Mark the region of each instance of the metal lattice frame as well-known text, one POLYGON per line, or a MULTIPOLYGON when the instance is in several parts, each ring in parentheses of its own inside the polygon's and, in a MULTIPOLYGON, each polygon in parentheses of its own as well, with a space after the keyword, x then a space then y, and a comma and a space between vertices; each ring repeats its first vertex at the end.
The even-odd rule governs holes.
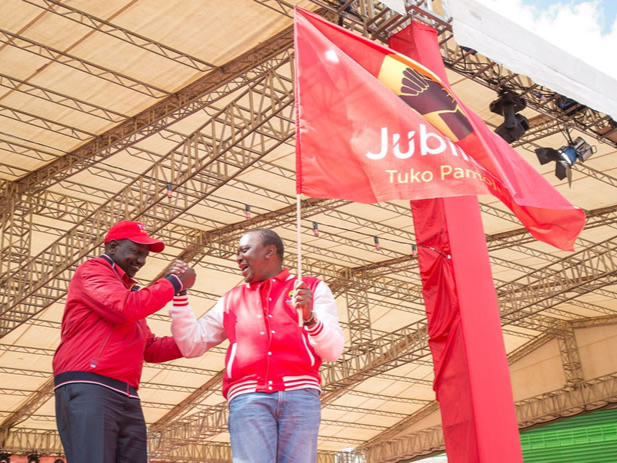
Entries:
MULTIPOLYGON (((130 120, 124 115, 0 74, 0 85, 102 119, 123 123, 66 156, 0 139, 0 148, 42 160, 58 159, 17 182, 2 182, 0 249, 0 273, 5 281, 30 250, 31 232, 45 226, 32 223, 32 215, 53 215, 76 225, 69 233, 47 227, 46 231, 59 236, 53 247, 34 257, 4 297, 0 318, 0 338, 24 322, 58 327, 51 322, 30 318, 63 296, 75 265, 91 253, 101 240, 100 236, 86 242, 86 230, 100 230, 119 217, 142 218, 167 242, 186 249, 182 256, 208 266, 202 259, 209 255, 227 258, 235 252, 235 239, 255 225, 289 227, 296 209, 292 206, 230 226, 208 221, 209 232, 169 223, 181 213, 191 222, 187 209, 199 199, 210 207, 241 216, 243 211, 208 197, 221 184, 292 204, 288 196, 233 179, 234 173, 211 170, 206 175, 198 170, 209 161, 199 157, 221 145, 225 148, 219 167, 229 163, 240 171, 249 166, 288 176, 284 169, 260 161, 270 148, 292 141, 293 127, 290 110, 290 72, 278 72, 288 62, 292 39, 290 28, 232 62, 214 70, 194 84, 167 98, 130 120), (239 129, 229 138, 209 135, 207 126, 187 137, 168 128, 171 124, 202 109, 245 85, 250 85, 256 101, 270 101, 269 113, 253 125, 248 103, 240 98, 211 118, 211 126, 239 129), (142 159, 149 159, 157 167, 138 178, 94 164, 124 149, 142 159), (134 185, 116 194, 73 182, 68 177, 85 169, 115 182, 134 185), (130 146, 156 132, 179 145, 165 156, 130 146), (44 190, 57 183, 76 193, 85 192, 100 200, 99 204, 44 190), (187 199, 163 202, 165 183, 172 183, 187 199), (61 257, 67 250, 78 250, 68 259, 61 257), (242 136, 253 141, 234 145, 242 136), (33 283, 43 277, 40 287, 33 283)), ((423 320, 392 334, 371 329, 369 308, 377 296, 403 298, 408 304, 401 309, 418 314, 422 300, 419 285, 389 277, 392 273, 404 274, 417 267, 413 259, 392 251, 389 261, 373 264, 325 250, 322 261, 307 258, 307 271, 325 277, 336 293, 352 298, 349 318, 355 338, 341 361, 324 371, 325 406, 344 394, 363 394, 351 389, 365 379, 378 375, 387 378, 389 369, 412 361, 423 362, 428 353, 423 320), (340 262, 350 263, 354 268, 340 266, 340 262)), ((601 287, 615 282, 615 260, 602 255, 614 245, 614 238, 598 245, 582 241, 586 250, 563 260, 524 245, 532 240, 522 228, 504 234, 487 236, 490 251, 507 248, 545 259, 552 264, 536 272, 492 257, 493 262, 528 274, 521 279, 501 284, 498 289, 506 322, 542 333, 515 353, 520 357, 556 336, 569 385, 585 387, 572 328, 615 322, 611 317, 563 322, 546 314, 573 315, 554 307, 564 301, 606 314, 613 311, 574 299, 591 291, 615 296, 601 287)), ((565 123, 600 138, 612 122, 585 107, 573 115, 566 115, 555 105, 555 95, 481 57, 472 57, 453 44, 448 24, 418 4, 411 7, 418 17, 438 27, 442 38, 442 53, 448 67, 494 90, 506 84, 526 94, 533 90, 548 97, 530 101, 530 107, 550 116, 526 134, 520 144, 532 144, 539 137, 558 132, 565 123)), ((228 446, 193 442, 223 427, 226 419, 218 406, 193 405, 219 387, 220 373, 203 371, 212 378, 197 390, 145 382, 142 387, 190 392, 189 398, 170 410, 153 428, 153 443, 174 461, 229 461, 228 446), (200 411, 194 416, 183 418, 192 407, 200 411), (184 439, 187 445, 177 446, 184 439)), ((53 0, 25 0, 31 4, 174 61, 204 71, 209 64, 172 49, 53 0)), ((343 16, 344 25, 381 39, 407 21, 372 0, 356 0, 352 14, 343 10, 352 2, 341 5, 323 1, 313 2, 343 16)), ((28 417, 52 395, 49 380, 37 391, 4 391, 29 397, 24 405, 6 417, 0 428, 8 442, 20 441, 22 450, 35 441, 32 448, 53 450, 56 438, 47 433, 13 427, 28 417)), ((49 57, 133 89, 153 93, 157 90, 113 73, 24 38, 16 38, 11 45, 49 57)), ((338 211, 345 201, 317 200, 304 202, 306 215, 323 214, 411 240, 412 234, 338 211)), ((93 136, 33 115, 2 107, 0 114, 50 130, 61 130, 84 141, 93 136)), ((588 228, 617 223, 617 205, 588 213, 588 228)), ((293 6, 282 0, 255 0, 287 16, 293 6)), ((616 187, 615 178, 581 165, 584 174, 616 187)), ((416 440, 431 449, 442 431, 429 430, 416 440)), ((482 212, 517 223, 510 213, 482 204, 482 212)), ((21 347, 26 352, 49 356, 50 350, 21 347)), ((333 235, 332 240, 354 246, 351 239, 333 235)), ((320 461, 333 461, 334 454, 320 453, 320 461)), ((596 396, 581 394, 582 400, 592 400, 596 396)), ((347 461, 345 455, 337 455, 337 462, 347 461)))
POLYGON ((80 260, 102 242, 104 231, 117 221, 124 218, 136 218, 148 211, 159 220, 152 228, 157 230, 168 224, 182 212, 203 199, 293 135, 292 108, 293 96, 290 79, 290 62, 286 61, 266 74, 189 137, 147 170, 148 177, 140 177, 124 188, 90 216, 86 218, 48 248, 10 275, 4 274, 0 278, 9 288, 3 297, 0 318, 0 338, 62 296, 64 292, 54 287, 54 278, 62 273, 68 266, 80 260), (169 183, 175 185, 177 191, 185 185, 191 190, 173 202, 167 202, 165 185, 169 183))
MULTIPOLYGON (((616 374, 604 376, 579 383, 575 386, 568 386, 562 389, 546 393, 515 403, 519 427, 524 428, 548 421, 604 407, 609 404, 617 403, 617 372, 616 374)), ((443 451, 444 447, 442 430, 441 425, 414 433, 379 442, 363 449, 368 463, 375 462, 388 463, 443 451)))

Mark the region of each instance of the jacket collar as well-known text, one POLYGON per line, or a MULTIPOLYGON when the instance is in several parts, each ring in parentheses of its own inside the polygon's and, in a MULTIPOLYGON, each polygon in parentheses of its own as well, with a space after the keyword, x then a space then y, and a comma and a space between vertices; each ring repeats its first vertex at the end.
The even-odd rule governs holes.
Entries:
POLYGON ((133 289, 134 288, 138 288, 136 281, 130 278, 123 269, 118 266, 109 255, 103 253, 100 257, 108 263, 114 270, 123 282, 127 288, 133 289))
POLYGON ((261 287, 263 285, 269 280, 276 280, 280 282, 282 282, 288 279, 290 275, 289 269, 288 268, 284 268, 280 273, 263 281, 251 284, 246 282, 246 286, 251 289, 257 289, 261 287))

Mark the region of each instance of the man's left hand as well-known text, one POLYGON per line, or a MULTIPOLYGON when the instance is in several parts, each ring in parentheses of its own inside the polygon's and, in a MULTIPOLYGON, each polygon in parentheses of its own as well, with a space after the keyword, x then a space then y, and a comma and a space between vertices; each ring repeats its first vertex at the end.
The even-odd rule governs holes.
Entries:
POLYGON ((309 320, 312 306, 312 300, 313 296, 311 291, 305 283, 301 280, 297 280, 294 291, 293 299, 295 308, 298 310, 302 310, 303 320, 309 320))

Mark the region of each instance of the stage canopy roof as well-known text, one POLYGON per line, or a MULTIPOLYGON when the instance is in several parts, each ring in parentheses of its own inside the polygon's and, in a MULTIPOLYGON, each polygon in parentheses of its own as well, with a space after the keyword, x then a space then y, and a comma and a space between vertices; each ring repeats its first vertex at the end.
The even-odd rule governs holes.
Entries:
MULTIPOLYGON (((612 118, 568 98, 455 43, 447 13, 438 2, 410 1, 404 17, 373 0, 337 1, 236 0, 232 2, 157 0, 58 1, 54 0, 2 0, 0 6, 0 183, 2 304, 0 314, 0 452, 58 454, 62 452, 55 428, 51 359, 60 338, 60 325, 67 285, 77 265, 100 252, 105 229, 120 218, 138 219, 168 244, 163 254, 153 255, 138 276, 144 284, 156 279, 172 259, 183 258, 197 268, 198 281, 190 299, 199 316, 209 310, 219 296, 242 280, 234 261, 237 238, 252 227, 272 227, 287 241, 289 267, 296 267, 292 8, 296 3, 377 41, 384 41, 412 17, 438 28, 444 61, 455 93, 494 129, 504 120, 488 110, 500 89, 507 88, 525 96, 530 129, 513 146, 574 204, 588 212, 588 224, 577 243, 577 253, 564 253, 534 240, 507 209, 493 197, 479 198, 500 308, 506 312, 516 300, 527 315, 514 323, 504 322, 504 334, 521 428, 617 402, 617 328, 617 128, 612 118), (536 147, 558 148, 566 144, 565 131, 596 146, 597 151, 587 162, 574 164, 572 186, 554 177, 554 164, 539 166, 534 153, 536 147)), ((433 376, 417 262, 411 254, 414 234, 408 203, 399 202, 365 205, 345 201, 303 198, 303 263, 306 272, 324 279, 335 292, 346 337, 344 358, 323 368, 323 416, 319 440, 320 462, 362 455, 369 461, 401 461, 443 449, 438 407, 432 389, 433 376)), ((145 366, 140 392, 149 429, 151 461, 230 461, 225 407, 220 382, 226 344, 200 358, 145 366)), ((159 335, 169 334, 169 319, 165 310, 149 318, 150 327, 159 335)))

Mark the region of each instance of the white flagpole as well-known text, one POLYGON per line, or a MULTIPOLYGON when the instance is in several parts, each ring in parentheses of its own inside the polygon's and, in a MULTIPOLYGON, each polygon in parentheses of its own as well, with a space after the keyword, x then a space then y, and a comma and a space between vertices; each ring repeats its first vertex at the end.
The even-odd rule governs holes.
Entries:
MULTIPOLYGON (((302 259, 301 236, 301 203, 300 194, 296 194, 297 204, 296 210, 297 241, 297 281, 298 283, 302 281, 302 259)), ((299 327, 303 327, 303 314, 301 309, 298 309, 298 315, 299 319, 298 324, 299 327)))

